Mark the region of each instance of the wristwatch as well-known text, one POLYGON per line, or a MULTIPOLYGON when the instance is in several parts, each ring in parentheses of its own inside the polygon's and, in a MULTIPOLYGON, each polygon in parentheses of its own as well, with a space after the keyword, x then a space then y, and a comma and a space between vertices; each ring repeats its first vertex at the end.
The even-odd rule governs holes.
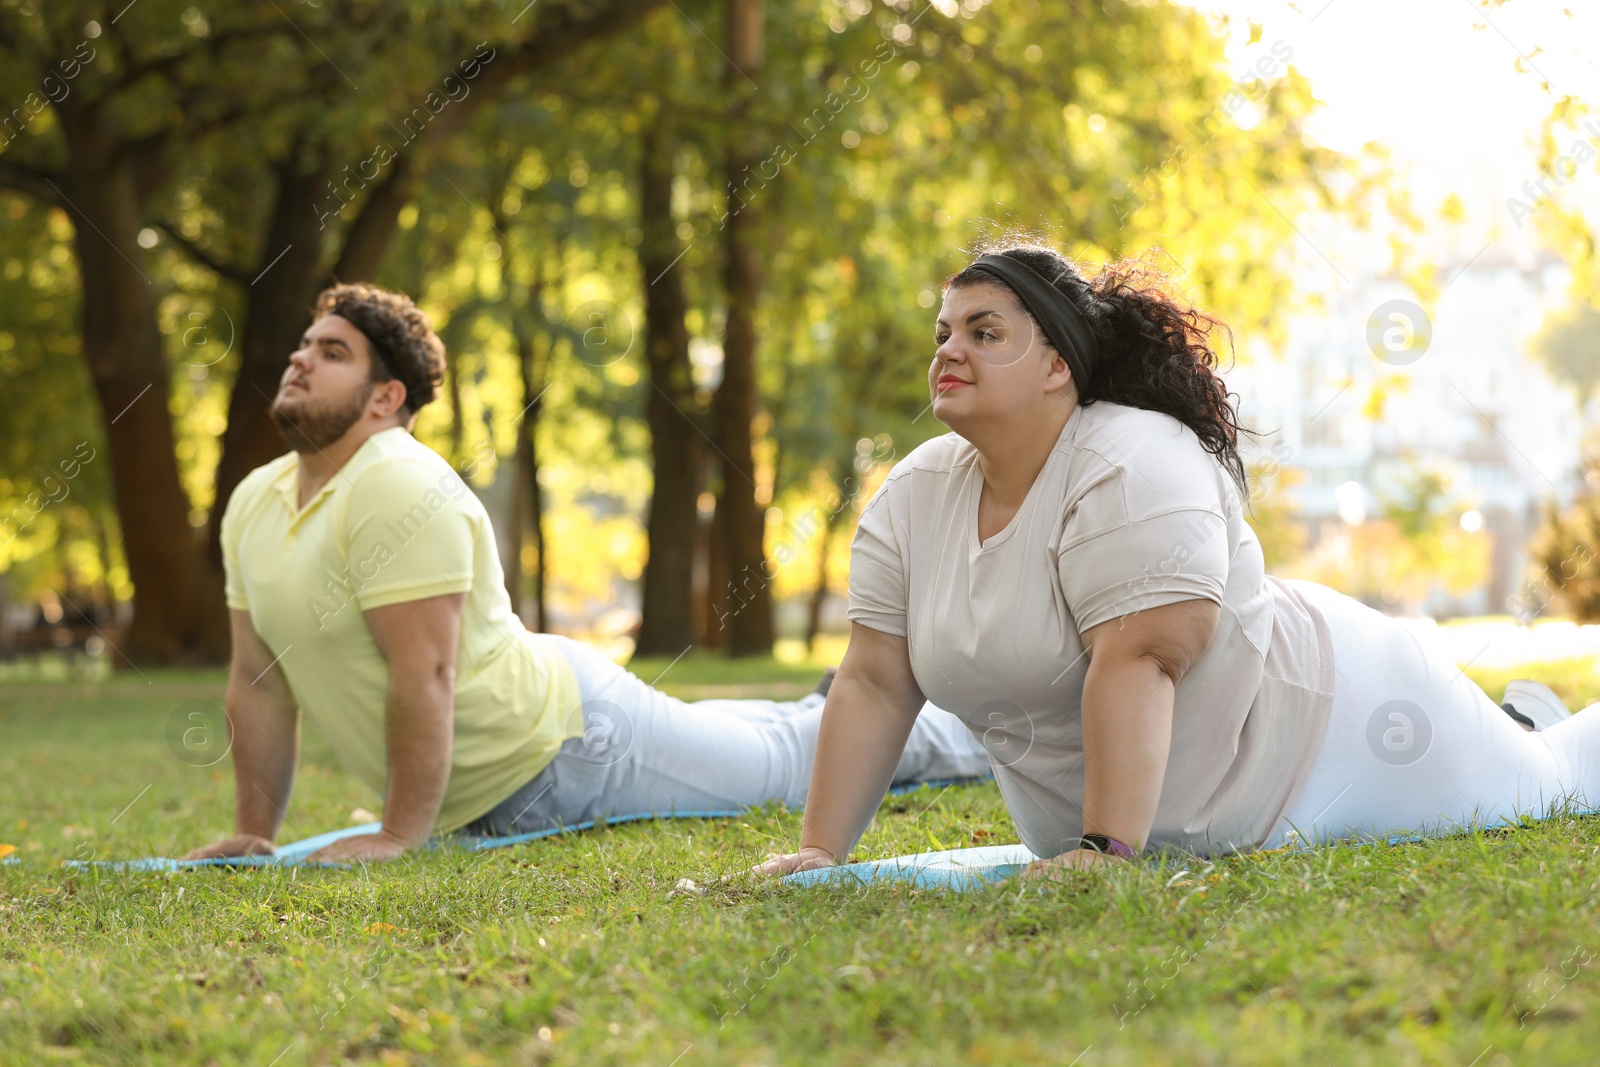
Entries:
POLYGON ((1085 834, 1080 837, 1079 848, 1091 850, 1116 856, 1123 859, 1133 859, 1137 856, 1135 850, 1120 840, 1102 834, 1085 834))

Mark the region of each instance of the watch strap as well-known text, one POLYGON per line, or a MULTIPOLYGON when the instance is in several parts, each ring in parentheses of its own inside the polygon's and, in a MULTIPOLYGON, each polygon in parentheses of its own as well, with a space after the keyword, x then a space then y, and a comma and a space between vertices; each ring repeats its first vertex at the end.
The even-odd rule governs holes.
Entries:
POLYGON ((1085 834, 1080 837, 1079 848, 1092 850, 1116 856, 1123 859, 1134 859, 1137 854, 1133 848, 1118 839, 1099 834, 1085 834))

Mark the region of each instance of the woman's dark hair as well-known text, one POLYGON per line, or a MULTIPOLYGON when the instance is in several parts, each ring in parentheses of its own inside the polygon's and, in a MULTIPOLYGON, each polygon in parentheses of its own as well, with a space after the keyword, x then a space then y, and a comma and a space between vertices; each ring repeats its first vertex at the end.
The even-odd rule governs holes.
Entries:
MULTIPOLYGON (((1224 384, 1215 369, 1218 361, 1207 337, 1214 328, 1228 333, 1225 324, 1169 296, 1163 289, 1164 276, 1141 261, 1126 261, 1105 267, 1091 280, 1084 277, 1066 257, 1043 245, 1006 241, 997 247, 978 250, 978 254, 1000 254, 1026 265, 1071 301, 1093 330, 1100 356, 1088 383, 1076 382, 1080 405, 1100 400, 1166 413, 1188 426, 1228 472, 1244 497, 1249 499, 1246 472, 1238 451, 1238 434, 1244 432, 1224 384)), ((1008 286, 995 274, 969 266, 948 280, 946 289, 982 284, 1008 286)))
POLYGON ((434 399, 443 380, 445 365, 445 346, 432 329, 428 317, 407 295, 363 283, 334 285, 320 293, 313 312, 316 319, 335 314, 349 321, 366 337, 373 352, 369 380, 375 382, 399 381, 406 387, 405 407, 412 415, 434 399))

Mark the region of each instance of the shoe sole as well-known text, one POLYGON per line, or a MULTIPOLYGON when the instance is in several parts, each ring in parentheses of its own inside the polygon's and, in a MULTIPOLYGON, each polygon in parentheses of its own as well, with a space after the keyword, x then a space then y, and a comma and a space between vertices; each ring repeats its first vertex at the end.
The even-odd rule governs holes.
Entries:
POLYGON ((1547 686, 1531 680, 1517 679, 1507 684, 1504 700, 1533 722, 1536 730, 1542 730, 1570 717, 1570 712, 1559 696, 1547 686))

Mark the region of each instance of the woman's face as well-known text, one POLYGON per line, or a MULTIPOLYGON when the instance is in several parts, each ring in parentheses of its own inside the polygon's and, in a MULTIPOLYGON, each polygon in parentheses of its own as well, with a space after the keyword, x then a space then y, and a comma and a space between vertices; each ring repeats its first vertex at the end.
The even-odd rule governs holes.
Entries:
POLYGON ((948 289, 936 325, 936 351, 928 373, 934 417, 954 429, 992 418, 1012 418, 1070 384, 1070 370, 1009 289, 997 284, 976 284, 948 289))

